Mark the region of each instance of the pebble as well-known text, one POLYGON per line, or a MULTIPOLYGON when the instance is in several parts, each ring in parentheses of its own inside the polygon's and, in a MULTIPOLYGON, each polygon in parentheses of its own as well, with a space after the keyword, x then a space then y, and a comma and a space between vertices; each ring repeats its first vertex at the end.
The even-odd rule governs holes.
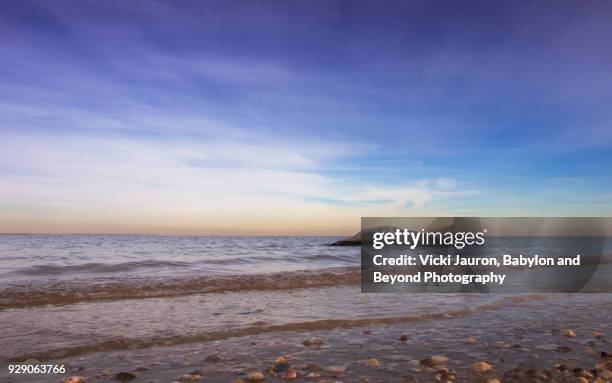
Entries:
POLYGON ((600 331, 594 331, 592 334, 593 337, 597 339, 600 339, 604 337, 604 333, 600 331))
POLYGON ((473 345, 477 343, 477 340, 474 338, 470 337, 465 340, 465 343, 469 345, 473 345))
POLYGON ((285 363, 279 363, 275 364, 272 368, 272 371, 276 373, 280 373, 285 372, 290 369, 290 365, 288 363, 284 362, 285 363))
POLYGON ((478 373, 487 373, 491 371, 493 367, 489 364, 485 362, 481 361, 482 362, 477 362, 472 364, 470 367, 471 370, 478 373))
POLYGON ((380 362, 376 359, 374 358, 370 358, 372 359, 368 359, 364 361, 363 360, 363 364, 370 367, 376 367, 380 366, 380 362))
POLYGON ((248 374, 247 380, 251 381, 252 382, 257 382, 262 381, 265 379, 263 374, 261 372, 255 371, 257 372, 252 372, 248 374))
POLYGON ((433 367, 446 364, 448 362, 448 358, 444 356, 433 355, 435 356, 430 356, 420 361, 420 364, 430 367, 433 367))
POLYGON ((585 378, 589 379, 593 378, 593 374, 586 370, 581 370, 579 374, 579 376, 581 376, 585 378))
POLYGON ((563 334, 567 337, 575 337, 576 335, 576 334, 573 330, 569 329, 563 334))
POLYGON ((317 337, 313 337, 304 341, 303 344, 306 346, 318 346, 322 344, 323 343, 321 339, 317 337))
POLYGON ((206 361, 210 362, 211 363, 216 363, 220 361, 220 357, 219 356, 215 354, 211 354, 206 357, 206 361))
POLYGON ((280 378, 286 380, 292 380, 297 378, 297 374, 295 370, 291 368, 290 368, 284 372, 281 376, 280 378))
POLYGON ((193 382, 198 381, 202 379, 202 377, 200 374, 194 373, 188 373, 190 374, 185 374, 181 375, 178 379, 178 381, 183 382, 193 382))
POLYGON ((113 380, 115 380, 123 383, 128 382, 137 378, 137 376, 129 372, 119 372, 113 376, 113 380))
POLYGON ((286 358, 282 356, 278 356, 275 360, 275 363, 278 364, 286 364, 287 362, 286 358))
POLYGON ((306 376, 306 378, 312 379, 313 378, 318 378, 322 375, 318 372, 312 371, 314 372, 309 372, 306 376))
POLYGON ((334 375, 341 375, 345 373, 346 369, 346 367, 342 366, 329 366, 327 369, 328 372, 334 375))
POLYGON ((408 340, 408 336, 404 334, 405 335, 401 335, 399 339, 401 341, 406 341, 408 340))
POLYGON ((62 383, 86 383, 85 379, 83 377, 79 376, 69 376, 71 377, 67 377, 62 380, 62 383))
POLYGON ((501 383, 501 381, 499 379, 495 378, 490 378, 492 379, 488 379, 487 382, 488 383, 501 383))

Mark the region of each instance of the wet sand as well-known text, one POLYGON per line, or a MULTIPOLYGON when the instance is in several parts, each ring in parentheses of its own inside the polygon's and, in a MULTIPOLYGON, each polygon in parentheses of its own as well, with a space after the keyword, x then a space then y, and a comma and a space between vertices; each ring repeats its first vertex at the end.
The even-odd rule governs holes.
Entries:
MULTIPOLYGON (((304 382, 489 382, 581 382, 611 382, 610 371, 612 294, 534 295, 401 293, 397 294, 362 294, 360 288, 359 249, 328 246, 329 238, 290 237, 248 238, 107 236, 5 236, 0 249, 4 273, 0 277, 0 382, 59 382, 70 376, 81 376, 86 382, 172 382, 176 381, 229 382, 247 380, 250 373, 259 372, 269 382, 289 380, 304 382), (70 370, 64 375, 9 375, 6 365, 31 359, 27 363, 67 364, 70 370), (303 342, 313 338, 322 340, 307 345, 303 342)), ((602 278, 609 280, 607 269, 600 268, 602 278)))
MULTIPOLYGON (((503 382, 612 382, 612 360, 606 357, 611 351, 612 296, 605 294, 586 294, 564 295, 559 294, 518 299, 464 315, 447 315, 428 319, 409 321, 358 323, 353 326, 331 326, 308 331, 275 331, 223 339, 146 348, 87 353, 52 361, 69 363, 71 369, 68 375, 82 376, 87 382, 105 382, 135 376, 135 382, 174 382, 182 378, 213 382, 247 381, 250 372, 261 372, 267 382, 286 381, 286 370, 295 371, 297 377, 292 381, 325 382, 433 382, 437 381, 486 382, 496 378, 503 382), (489 372, 474 372, 471 365, 483 361, 492 367, 489 372), (322 344, 304 345, 304 341, 317 337, 322 344), (280 355, 287 362, 279 365, 275 362, 280 355), (439 360, 427 358, 432 356, 444 356, 439 360)), ((8 376, 4 367, 0 379, 9 382, 60 382, 63 376, 8 376)), ((291 310, 291 302, 287 302, 287 310, 291 310)))

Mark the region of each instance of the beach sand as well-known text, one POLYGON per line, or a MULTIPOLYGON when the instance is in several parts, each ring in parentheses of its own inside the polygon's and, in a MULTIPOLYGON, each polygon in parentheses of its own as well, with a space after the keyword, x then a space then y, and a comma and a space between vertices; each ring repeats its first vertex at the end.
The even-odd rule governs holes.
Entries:
MULTIPOLYGON (((173 345, 90 353, 51 361, 70 365, 69 375, 79 375, 89 382, 103 382, 134 377, 136 382, 162 382, 185 381, 221 382, 248 381, 250 373, 261 372, 266 381, 351 382, 430 382, 441 381, 474 382, 529 382, 561 382, 612 381, 612 359, 606 356, 612 351, 609 341, 612 310, 612 297, 606 294, 580 295, 552 295, 501 297, 496 301, 476 307, 470 312, 460 310, 438 316, 389 321, 318 323, 315 329, 302 331, 262 330, 262 333, 205 342, 189 342, 173 345), (286 372, 287 368, 297 373, 294 380, 286 372), (286 363, 276 364, 277 357, 285 358, 286 363), (486 369, 489 364, 490 371, 476 372, 474 368, 486 369)), ((62 376, 9 376, 4 374, 0 376, 6 382, 61 382, 62 376)), ((287 310, 291 310, 291 302, 287 302, 287 310)))
MULTIPOLYGON (((238 238, 194 237, 82 236, 2 236, 0 265, 4 271, 0 279, 0 382, 60 382, 72 376, 71 383, 128 381, 168 383, 178 381, 231 382, 263 377, 266 382, 291 381, 320 383, 339 382, 527 382, 611 382, 612 294, 502 294, 362 293, 360 287, 359 248, 327 246, 331 238, 298 237, 238 238), (8 364, 66 364, 66 374, 10 375, 8 364)), ((601 269, 605 279, 610 273, 601 269)))

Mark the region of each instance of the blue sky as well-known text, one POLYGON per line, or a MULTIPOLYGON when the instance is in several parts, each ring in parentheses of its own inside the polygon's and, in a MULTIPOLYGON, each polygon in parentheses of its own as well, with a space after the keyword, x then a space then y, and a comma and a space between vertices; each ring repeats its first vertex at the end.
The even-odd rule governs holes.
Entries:
POLYGON ((238 1, 234 2, 118 1, 8 1, 0 14, 0 143, 0 231, 297 234, 349 233, 357 229, 361 215, 612 215, 612 115, 612 43, 612 3, 604 1, 547 2, 433 1, 380 2, 364 1, 238 1))

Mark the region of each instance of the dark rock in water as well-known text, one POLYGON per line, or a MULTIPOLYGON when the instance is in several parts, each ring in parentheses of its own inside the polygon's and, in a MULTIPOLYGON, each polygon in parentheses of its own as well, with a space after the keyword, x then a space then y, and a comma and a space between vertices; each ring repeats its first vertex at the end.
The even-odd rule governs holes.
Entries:
POLYGON ((344 238, 345 239, 338 240, 328 245, 333 246, 360 246, 361 244, 361 231, 352 236, 344 238))
POLYGON ((275 364, 272 369, 274 373, 281 373, 286 371, 289 370, 290 366, 288 363, 281 363, 279 364, 275 364))
MULTIPOLYGON (((337 241, 329 245, 332 246, 360 246, 363 241, 372 241, 372 237, 374 232, 394 233, 398 230, 402 231, 405 229, 392 226, 380 226, 363 230, 362 230, 354 235, 337 241)), ((465 218, 460 219, 438 218, 425 229, 426 231, 449 232, 454 232, 458 220, 461 220, 460 231, 479 231, 475 229, 470 229, 470 225, 473 226, 476 221, 465 218)), ((414 232, 422 228, 413 228, 417 230, 412 230, 405 228, 410 232, 414 232)))
POLYGON ((361 246, 363 240, 368 237, 371 237, 373 233, 378 232, 395 232, 399 228, 388 226, 382 226, 370 229, 362 230, 352 236, 342 239, 330 244, 332 246, 361 246))
POLYGON ((125 382, 129 382, 137 378, 137 376, 131 373, 127 372, 119 372, 113 376, 113 380, 115 380, 123 383, 125 382))
POLYGON ((206 357, 206 360, 211 363, 216 363, 220 361, 220 357, 219 356, 215 354, 211 354, 206 357))
POLYGON ((408 340, 408 336, 404 334, 405 335, 401 335, 399 339, 401 341, 406 341, 408 340))

